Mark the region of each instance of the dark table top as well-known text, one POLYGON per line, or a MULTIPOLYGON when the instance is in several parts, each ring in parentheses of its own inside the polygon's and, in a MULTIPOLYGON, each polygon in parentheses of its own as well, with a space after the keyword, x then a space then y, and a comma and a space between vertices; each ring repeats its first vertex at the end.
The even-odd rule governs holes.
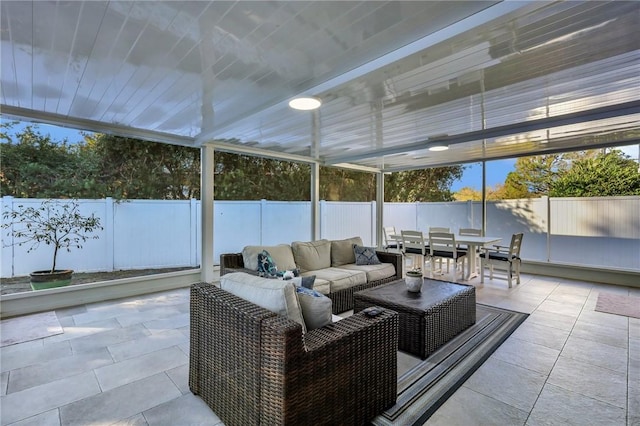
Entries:
POLYGON ((409 292, 403 279, 387 284, 358 292, 354 295, 361 295, 372 301, 379 300, 382 302, 404 306, 413 310, 427 311, 436 306, 440 305, 445 301, 467 292, 476 292, 473 286, 425 278, 422 285, 422 291, 418 293, 409 292))

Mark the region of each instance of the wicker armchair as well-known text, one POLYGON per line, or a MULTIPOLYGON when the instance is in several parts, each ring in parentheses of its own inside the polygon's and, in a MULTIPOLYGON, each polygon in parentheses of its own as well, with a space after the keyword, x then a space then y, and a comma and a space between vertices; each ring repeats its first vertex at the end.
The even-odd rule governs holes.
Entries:
MULTIPOLYGON (((376 251, 377 256, 381 262, 393 264, 396 272, 393 276, 383 279, 369 282, 352 287, 342 289, 326 295, 332 300, 333 306, 333 313, 338 314, 353 309, 354 305, 353 293, 378 286, 403 278, 403 258, 401 254, 392 252, 376 251)), ((246 272, 257 276, 259 272, 245 268, 242 253, 228 253, 220 255, 220 276, 234 272, 246 272)))
POLYGON ((201 283, 191 287, 191 305, 189 387, 193 393, 200 396, 227 425, 336 424, 364 424, 395 403, 397 391, 398 313, 388 310, 373 318, 360 313, 307 333, 303 337, 301 325, 209 284, 201 283))

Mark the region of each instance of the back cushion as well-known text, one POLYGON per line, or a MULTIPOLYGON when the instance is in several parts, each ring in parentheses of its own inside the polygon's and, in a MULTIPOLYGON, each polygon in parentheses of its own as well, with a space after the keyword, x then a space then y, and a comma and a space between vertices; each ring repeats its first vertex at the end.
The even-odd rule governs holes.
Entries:
POLYGON ((235 272, 222 276, 220 282, 220 288, 239 297, 294 321, 302 325, 303 333, 306 332, 306 327, 294 284, 289 281, 263 278, 242 272, 235 272))
POLYGON ((355 244, 359 246, 363 245, 361 237, 353 237, 348 239, 331 241, 331 266, 336 267, 348 264, 354 264, 356 261, 353 246, 355 244))
POLYGON ((330 255, 331 245, 330 241, 326 240, 317 240, 319 241, 303 242, 293 242, 291 248, 292 246, 293 255, 295 262, 302 272, 313 271, 331 267, 331 259, 330 255))
POLYGON ((296 267, 290 245, 285 244, 274 246, 245 246, 242 252, 244 267, 251 270, 256 271, 258 270, 258 254, 265 250, 267 251, 273 260, 276 266, 278 271, 291 270, 295 269, 296 267))
POLYGON ((307 330, 311 330, 323 327, 332 322, 332 302, 330 298, 314 290, 303 287, 297 287, 297 294, 301 308, 302 314, 306 324, 307 330))

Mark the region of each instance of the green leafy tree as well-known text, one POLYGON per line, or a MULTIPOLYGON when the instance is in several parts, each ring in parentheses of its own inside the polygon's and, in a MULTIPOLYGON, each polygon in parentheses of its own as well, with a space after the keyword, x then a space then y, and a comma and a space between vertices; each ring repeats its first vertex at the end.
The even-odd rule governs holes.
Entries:
MULTIPOLYGON (((517 192, 506 185, 498 184, 494 187, 488 186, 486 189, 486 200, 492 201, 495 200, 513 199, 524 198, 529 198, 530 196, 526 189, 527 188, 522 188, 522 192, 517 192)), ((454 194, 455 201, 482 201, 482 191, 469 187, 464 187, 454 194)))
POLYGON ((635 161, 629 158, 620 150, 614 150, 607 152, 600 150, 586 150, 559 154, 517 158, 514 171, 508 174, 500 199, 538 197, 544 195, 555 197, 579 197, 629 195, 637 195, 638 165, 635 161))
POLYGON ((562 154, 555 154, 551 155, 547 155, 517 158, 515 166, 515 170, 509 174, 505 183, 505 194, 509 193, 509 198, 539 197, 548 194, 554 181, 569 167, 565 159, 562 154))
MULTIPOLYGON (((539 197, 541 193, 533 193, 529 191, 530 186, 526 182, 522 180, 522 175, 515 172, 508 172, 504 185, 496 189, 495 199, 518 199, 539 197)), ((542 190, 542 188, 538 186, 538 190, 542 190)), ((534 177, 530 180, 536 180, 534 177)))
POLYGON ((17 132, 14 140, 9 131, 15 123, 3 123, 0 138, 2 143, 0 153, 0 161, 2 165, 0 172, 0 192, 2 196, 9 195, 19 197, 45 198, 58 197, 71 198, 92 197, 94 192, 92 183, 99 163, 97 158, 85 155, 80 145, 68 144, 66 138, 62 141, 55 141, 48 135, 42 135, 37 125, 26 126, 21 132, 17 132))
MULTIPOLYGON (((12 141, 7 131, 13 123, 7 123, 2 129, 2 194, 20 197, 51 198, 94 198, 113 197, 117 199, 184 199, 200 197, 200 150, 193 148, 157 143, 105 134, 84 134, 84 140, 70 145, 66 140, 59 142, 39 133, 36 126, 27 126, 24 131, 16 134, 17 142, 12 141)), ((214 197, 221 200, 310 200, 310 167, 306 164, 216 151, 215 164, 214 197)), ((450 187, 454 180, 461 177, 463 166, 456 166, 394 173, 386 177, 385 199, 389 201, 446 201, 454 199, 450 187)), ((376 191, 375 174, 332 167, 320 167, 320 199, 336 201, 375 201, 376 191)))
POLYGON ((453 201, 453 194, 451 190, 451 186, 454 181, 461 178, 464 170, 464 166, 450 166, 448 167, 442 167, 408 171, 393 173, 385 177, 385 201, 396 202, 453 201))
POLYGON ((99 169, 94 175, 96 181, 94 197, 99 198, 109 196, 120 199, 181 199, 200 198, 200 149, 181 146, 143 141, 136 139, 103 134, 85 135, 86 144, 82 149, 86 156, 99 160, 99 169))
POLYGON ((456 192, 453 196, 456 201, 482 201, 482 192, 471 187, 466 186, 462 188, 456 192))
MULTIPOLYGON (((214 195, 216 199, 227 200, 252 200, 265 199, 283 201, 289 200, 298 201, 305 201, 310 199, 310 168, 307 164, 243 155, 220 152, 215 155, 216 168, 214 182, 214 195)), ((320 167, 320 198, 324 200, 337 201, 368 201, 375 200, 375 175, 369 173, 354 171, 331 167, 320 167)))
POLYGON ((595 155, 573 161, 570 168, 555 181, 550 188, 549 195, 553 197, 586 197, 632 195, 640 195, 640 173, 637 163, 619 150, 614 150, 606 153, 599 152, 595 155))
POLYGON ((372 201, 376 199, 376 181, 375 174, 364 172, 328 167, 320 167, 320 198, 329 201, 372 201))
POLYGON ((310 170, 308 165, 299 163, 282 161, 259 157, 221 152, 217 152, 214 157, 215 161, 214 194, 215 199, 226 200, 254 200, 265 199, 281 201, 289 200, 293 201, 310 200, 310 170))

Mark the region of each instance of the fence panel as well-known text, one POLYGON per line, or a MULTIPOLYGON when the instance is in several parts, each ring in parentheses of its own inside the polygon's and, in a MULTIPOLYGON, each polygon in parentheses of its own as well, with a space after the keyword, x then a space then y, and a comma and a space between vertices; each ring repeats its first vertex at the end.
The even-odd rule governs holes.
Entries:
POLYGON ((434 202, 432 203, 419 203, 417 210, 418 219, 417 220, 417 229, 427 235, 431 227, 449 227, 451 232, 457 234, 459 229, 471 227, 472 223, 468 220, 471 213, 467 202, 434 202))
POLYGON ((640 197, 594 197, 592 198, 555 198, 550 201, 551 233, 550 242, 551 252, 550 261, 559 263, 585 264, 596 267, 631 269, 640 269, 640 197))
POLYGON ((614 237, 628 239, 640 239, 640 197, 593 197, 589 198, 550 198, 551 208, 551 234, 556 235, 582 236, 595 237, 614 237))
POLYGON ((191 203, 187 200, 166 201, 162 200, 133 200, 128 202, 116 203, 114 207, 114 226, 113 230, 114 250, 114 266, 115 270, 124 269, 131 269, 188 266, 191 262, 192 239, 195 233, 195 228, 191 222, 191 203))
POLYGON ((357 236, 361 237, 364 245, 370 246, 375 244, 376 238, 372 228, 375 223, 375 204, 367 202, 330 202, 322 201, 320 210, 321 218, 321 238, 326 239, 342 239, 357 236))
MULTIPOLYGON (((513 233, 525 232, 522 253, 523 259, 603 267, 640 270, 640 197, 564 198, 560 199, 538 198, 487 202, 487 235, 500 237, 506 245, 513 233)), ((120 203, 106 200, 80 200, 82 213, 98 215, 104 228, 96 233, 100 238, 88 240, 80 250, 59 253, 58 267, 84 272, 201 265, 201 201, 136 200, 120 203)), ((295 240, 310 240, 311 230, 309 202, 277 202, 264 201, 216 201, 214 205, 214 254, 216 263, 220 254, 239 251, 246 245, 288 243, 295 240)), ((384 225, 404 229, 419 229, 426 232, 430 226, 449 226, 455 233, 462 227, 481 227, 483 205, 479 202, 453 202, 449 203, 384 203, 384 225)), ((366 245, 375 245, 376 203, 324 202, 320 206, 321 238, 336 239, 360 235, 366 245)), ((50 267, 53 249, 45 244, 27 255, 27 247, 12 246, 5 229, 2 233, 2 256, 0 277, 26 275, 33 271, 50 267)), ((37 207, 43 200, 2 197, 2 212, 21 205, 37 207)))
POLYGON ((262 244, 269 245, 282 244, 284 243, 289 244, 293 241, 307 241, 311 239, 311 209, 310 202, 297 202, 267 201, 263 200, 261 203, 263 212, 262 223, 262 244))
POLYGON ((217 263, 220 254, 227 253, 235 253, 240 251, 244 246, 262 244, 261 202, 257 201, 216 201, 214 204, 214 255, 217 263))
POLYGON ((417 230, 418 226, 417 222, 418 214, 417 216, 418 203, 384 203, 383 209, 384 221, 383 226, 394 226, 397 232, 401 232, 401 230, 417 230))

